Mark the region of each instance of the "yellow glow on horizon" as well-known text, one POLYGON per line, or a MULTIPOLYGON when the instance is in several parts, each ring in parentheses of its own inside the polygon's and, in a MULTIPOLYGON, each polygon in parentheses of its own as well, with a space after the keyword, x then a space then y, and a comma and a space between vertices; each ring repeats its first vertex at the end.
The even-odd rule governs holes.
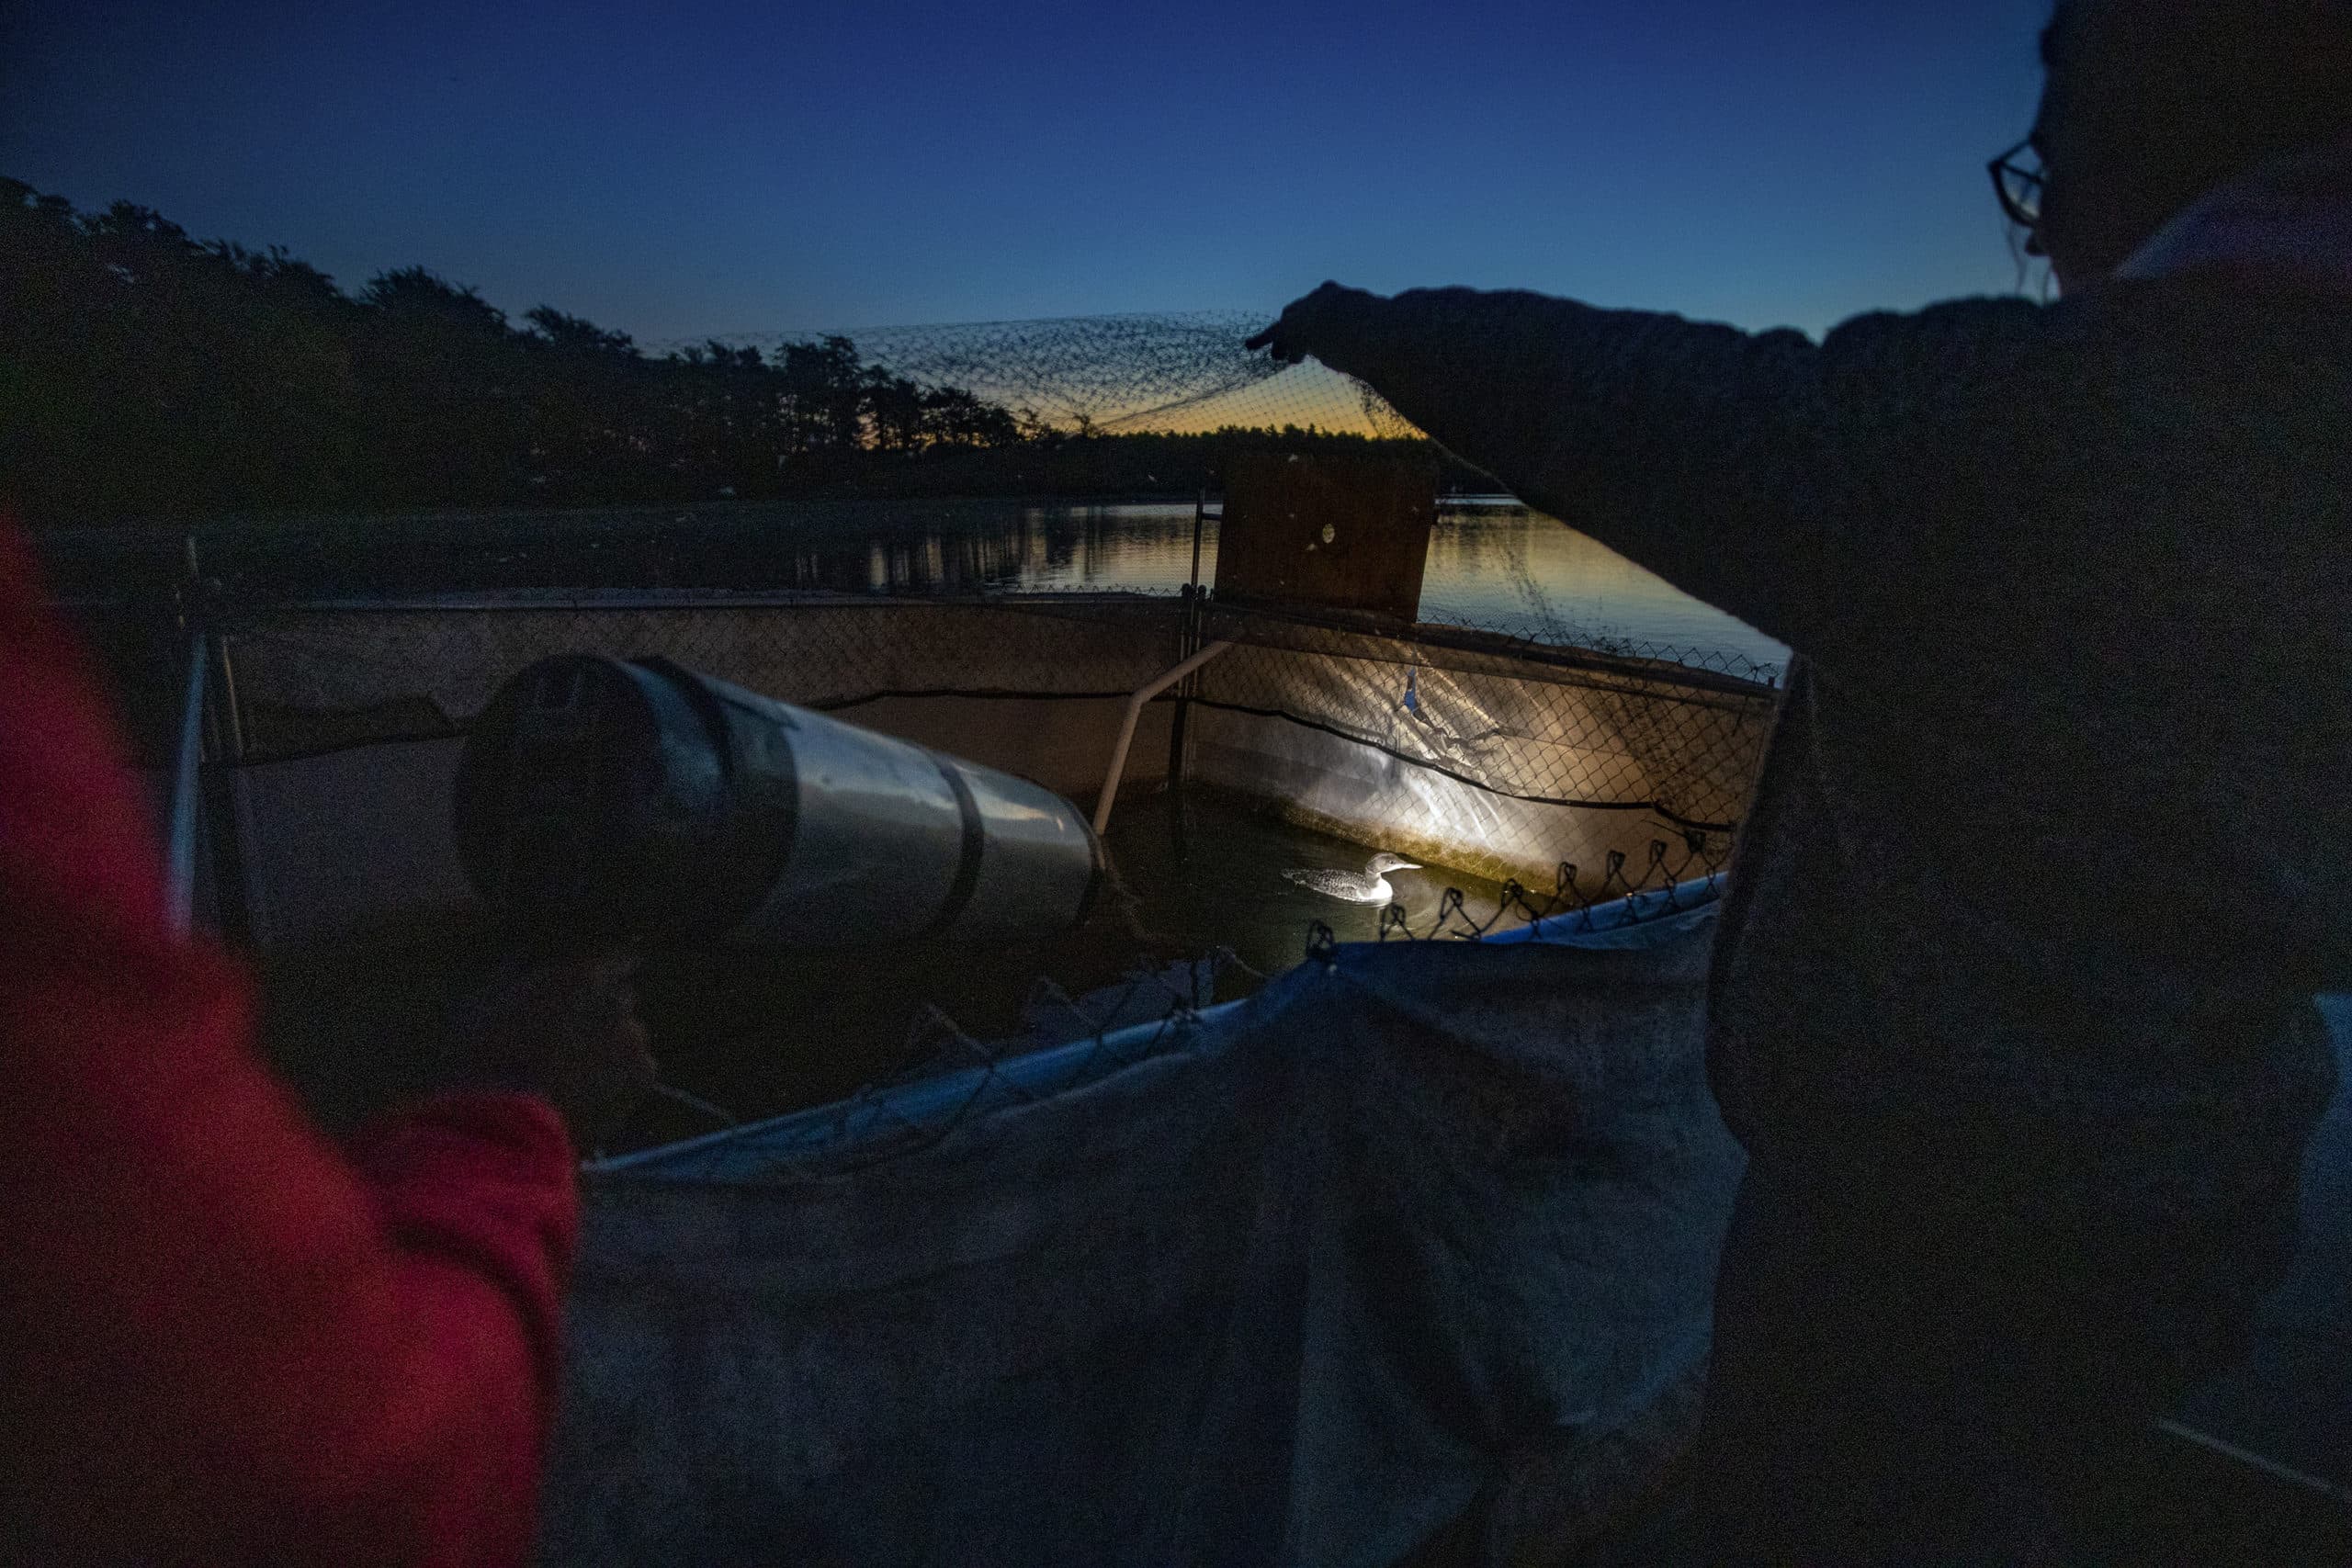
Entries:
POLYGON ((1247 428, 1313 427, 1325 433, 1370 436, 1420 434, 1394 415, 1395 428, 1382 430, 1367 413, 1358 384, 1317 363, 1307 362, 1244 386, 1174 408, 1098 418, 1097 426, 1109 434, 1155 433, 1196 435, 1232 426, 1247 428))

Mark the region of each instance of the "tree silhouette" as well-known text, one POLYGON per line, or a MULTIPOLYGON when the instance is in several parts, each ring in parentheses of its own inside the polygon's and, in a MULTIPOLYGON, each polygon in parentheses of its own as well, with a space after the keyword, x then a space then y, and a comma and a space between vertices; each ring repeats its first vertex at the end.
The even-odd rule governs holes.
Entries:
POLYGON ((1185 493, 1215 482, 1226 454, 1254 446, 1361 441, 1305 432, 1224 432, 1194 436, 1102 434, 1082 415, 1073 434, 955 385, 927 385, 864 361, 854 342, 838 335, 762 352, 713 340, 655 359, 625 334, 543 303, 514 322, 477 290, 414 265, 375 273, 355 295, 283 249, 196 239, 156 211, 124 200, 88 214, 21 181, 0 176, 0 485, 32 521, 83 522, 273 511, 664 501, 842 491, 900 494, 1185 493))

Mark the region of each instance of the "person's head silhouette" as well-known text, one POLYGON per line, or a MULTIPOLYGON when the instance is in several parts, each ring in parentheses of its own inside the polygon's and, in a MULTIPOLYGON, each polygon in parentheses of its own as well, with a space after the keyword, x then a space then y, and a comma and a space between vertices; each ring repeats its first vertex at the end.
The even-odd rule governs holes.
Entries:
POLYGON ((2061 0, 2041 42, 2048 82, 2030 146, 2041 164, 2039 181, 2015 166, 2032 163, 2022 149, 2013 158, 2004 198, 2030 231, 2030 250, 2048 256, 2062 288, 2076 288, 2109 275, 2172 217, 2200 196, 2279 154, 2352 138, 2352 0, 2061 0))

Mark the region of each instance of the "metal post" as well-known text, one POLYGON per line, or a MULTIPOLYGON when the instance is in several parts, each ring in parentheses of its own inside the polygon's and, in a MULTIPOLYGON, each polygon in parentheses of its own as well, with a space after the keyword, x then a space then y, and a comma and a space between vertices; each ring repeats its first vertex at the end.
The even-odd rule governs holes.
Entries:
POLYGON ((206 762, 203 780, 204 816, 199 836, 203 864, 209 874, 210 899, 206 913, 212 931, 235 945, 251 941, 251 913, 246 899, 246 871, 237 812, 237 770, 245 757, 247 742, 239 700, 231 636, 217 632, 209 638, 213 656, 206 705, 206 762))
POLYGON ((232 763, 243 761, 247 747, 237 688, 232 642, 228 636, 222 635, 214 640, 220 694, 221 750, 232 763))
POLYGON ((1129 695, 1121 728, 1096 807, 1092 826, 1098 836, 1106 830, 1140 713, 1151 699, 1203 665, 1229 649, 1232 645, 1225 642, 1214 642, 1129 695))
POLYGON ((185 933, 193 926, 200 841, 204 829, 204 766, 209 731, 217 721, 206 707, 211 643, 204 625, 202 581, 198 539, 192 529, 184 536, 184 576, 177 597, 178 625, 187 642, 182 713, 175 760, 167 831, 165 875, 166 916, 174 931, 185 933))
MULTIPOLYGON (((1167 779, 1171 789, 1181 791, 1185 777, 1185 749, 1189 702, 1185 692, 1193 678, 1189 676, 1180 685, 1171 720, 1167 779)), ((1193 615, 1193 604, 1188 589, 1179 650, 1189 658, 1193 650, 1193 640, 1197 629, 1193 615)))
POLYGON ((1196 600, 1199 594, 1206 500, 1206 490, 1197 491, 1193 535, 1190 581, 1193 596, 1196 600))
POLYGON ((185 933, 191 926, 193 918, 207 658, 206 636, 200 629, 191 635, 171 805, 167 858, 167 911, 174 930, 185 933))
MULTIPOLYGON (((1201 571, 1207 491, 1197 491, 1193 525, 1191 573, 1183 596, 1178 650, 1180 659, 1189 659, 1200 650, 1204 611, 1201 571)), ((1187 773, 1186 749, 1190 697, 1197 684, 1197 676, 1189 675, 1180 683, 1170 729, 1168 777, 1170 788, 1181 792, 1187 773)))

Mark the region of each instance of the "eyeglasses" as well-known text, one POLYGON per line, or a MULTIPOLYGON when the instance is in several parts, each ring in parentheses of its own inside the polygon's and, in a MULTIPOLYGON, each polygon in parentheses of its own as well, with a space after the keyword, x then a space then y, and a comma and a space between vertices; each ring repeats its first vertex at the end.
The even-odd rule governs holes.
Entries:
POLYGON ((1998 200, 2008 220, 2027 230, 2036 229, 2040 223, 2045 177, 2030 137, 1989 162, 1988 168, 1998 200), (2019 160, 2030 157, 2030 164, 2019 160))

